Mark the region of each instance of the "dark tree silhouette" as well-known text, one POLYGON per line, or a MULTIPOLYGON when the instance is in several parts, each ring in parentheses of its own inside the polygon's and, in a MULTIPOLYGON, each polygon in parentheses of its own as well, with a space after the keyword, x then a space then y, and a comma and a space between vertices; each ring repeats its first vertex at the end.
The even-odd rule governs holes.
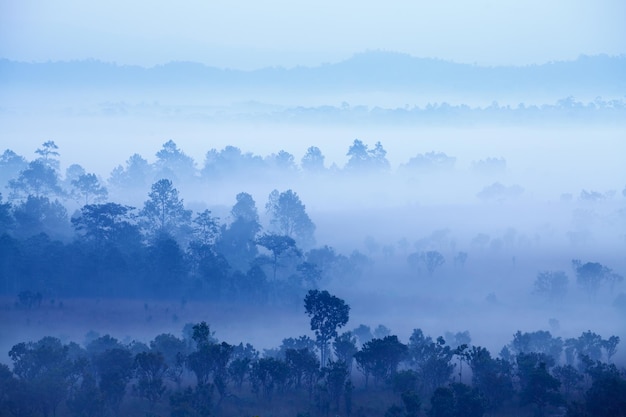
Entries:
POLYGON ((10 350, 9 356, 13 362, 13 371, 25 385, 26 390, 32 394, 31 400, 44 416, 55 415, 58 405, 66 399, 75 370, 74 366, 68 356, 68 348, 62 344, 60 340, 52 337, 45 337, 37 342, 19 343, 10 350))
POLYGON ((144 203, 144 207, 141 212, 141 222, 148 235, 153 239, 163 234, 168 234, 180 239, 188 236, 191 230, 191 211, 184 208, 183 200, 179 198, 178 190, 174 188, 172 182, 167 179, 161 179, 152 185, 148 200, 144 203))
POLYGON ((267 249, 273 254, 271 260, 273 271, 273 279, 276 280, 276 273, 281 259, 288 257, 300 257, 301 253, 296 246, 296 242, 288 236, 269 234, 265 234, 256 240, 257 244, 267 249))
POLYGON ((141 352, 136 355, 134 361, 135 375, 137 382, 134 387, 137 394, 148 401, 152 410, 165 392, 166 388, 164 384, 163 378, 167 369, 166 363, 162 354, 153 352, 141 352))
POLYGON ((256 242, 257 235, 261 229, 255 202, 251 195, 247 193, 239 193, 236 197, 236 204, 231 208, 231 213, 233 220, 231 224, 227 226, 222 226, 221 235, 217 245, 217 249, 227 260, 232 267, 242 271, 248 271, 252 261, 256 256, 258 252, 256 242))
POLYGON ((386 381, 391 379, 397 370, 398 365, 405 357, 408 350, 407 346, 398 341, 397 336, 387 336, 381 339, 373 339, 364 344, 361 350, 354 355, 360 369, 365 373, 367 382, 367 375, 373 375, 376 384, 379 381, 386 381))
POLYGON ((321 365, 325 366, 327 359, 328 343, 332 338, 337 336, 337 329, 346 325, 349 319, 349 315, 350 307, 342 300, 330 294, 326 291, 310 290, 304 300, 306 314, 311 318, 310 323, 311 330, 315 332, 320 349, 321 357, 321 365))

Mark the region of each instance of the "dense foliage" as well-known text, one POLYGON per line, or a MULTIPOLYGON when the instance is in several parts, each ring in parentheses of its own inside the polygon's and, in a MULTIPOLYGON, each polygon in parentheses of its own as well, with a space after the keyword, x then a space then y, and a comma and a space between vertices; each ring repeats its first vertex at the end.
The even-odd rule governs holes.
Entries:
MULTIPOLYGON (((518 331, 496 359, 485 347, 468 344, 454 346, 456 340, 433 339, 416 328, 406 344, 393 334, 363 342, 350 331, 334 337, 334 352, 324 367, 320 361, 323 346, 306 336, 284 339, 280 347, 260 353, 250 343, 233 345, 218 340, 206 322, 186 325, 182 338, 169 334, 159 334, 147 345, 140 342, 123 343, 108 335, 100 336, 92 332, 83 346, 72 342, 65 344, 55 337, 45 337, 39 341, 18 343, 8 352, 13 366, 0 365, 0 413, 9 416, 91 416, 124 415, 219 416, 262 415, 270 411, 277 416, 375 415, 396 416, 461 416, 506 415, 515 409, 517 415, 556 415, 602 417, 626 416, 626 370, 610 362, 620 339, 615 336, 605 339, 589 330, 576 338, 563 340, 545 331, 525 333, 518 331), (454 374, 462 360, 469 366, 470 372, 454 374)), ((329 309, 319 313, 332 322, 344 317, 344 312, 329 309)), ((310 291, 307 297, 314 297, 317 293, 310 291)))

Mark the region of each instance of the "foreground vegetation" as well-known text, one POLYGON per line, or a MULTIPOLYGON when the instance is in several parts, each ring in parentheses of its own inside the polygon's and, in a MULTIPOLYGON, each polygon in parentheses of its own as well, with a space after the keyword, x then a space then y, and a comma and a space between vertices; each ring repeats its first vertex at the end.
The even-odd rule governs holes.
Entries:
POLYGON ((64 344, 58 338, 44 337, 38 341, 17 343, 8 353, 13 366, 0 365, 0 416, 157 416, 243 416, 262 415, 285 416, 415 416, 552 415, 613 417, 626 415, 626 369, 611 363, 620 341, 616 335, 605 339, 591 331, 583 332, 578 338, 562 339, 551 335, 549 331, 516 332, 510 342, 496 356, 483 347, 472 344, 469 332, 449 333, 434 339, 415 328, 406 344, 382 325, 373 330, 364 325, 339 334, 348 322, 350 307, 342 300, 325 291, 309 290, 303 303, 316 339, 306 335, 285 338, 280 346, 260 352, 249 343, 231 344, 219 341, 206 322, 184 325, 181 338, 171 334, 159 334, 147 344, 139 342, 123 343, 111 336, 91 332, 83 346, 73 342, 64 344))

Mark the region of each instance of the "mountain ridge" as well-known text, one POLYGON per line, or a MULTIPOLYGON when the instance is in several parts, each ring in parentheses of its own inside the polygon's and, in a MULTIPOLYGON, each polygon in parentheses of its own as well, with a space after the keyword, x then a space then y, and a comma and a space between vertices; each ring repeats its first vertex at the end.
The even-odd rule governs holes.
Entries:
POLYGON ((420 58, 400 53, 380 51, 370 51, 356 54, 346 60, 314 66, 280 67, 266 67, 255 70, 225 69, 189 61, 174 61, 151 67, 124 65, 96 60, 57 61, 40 63, 32 63, 0 59, 0 85, 17 87, 22 86, 90 86, 94 87, 123 86, 147 87, 156 85, 162 88, 169 86, 219 89, 278 88, 304 90, 332 90, 336 89, 357 90, 379 89, 384 90, 443 91, 535 90, 572 90, 569 94, 584 91, 621 96, 626 95, 626 55, 612 56, 605 55, 581 56, 571 61, 559 61, 522 66, 483 66, 460 63, 433 58, 420 58))

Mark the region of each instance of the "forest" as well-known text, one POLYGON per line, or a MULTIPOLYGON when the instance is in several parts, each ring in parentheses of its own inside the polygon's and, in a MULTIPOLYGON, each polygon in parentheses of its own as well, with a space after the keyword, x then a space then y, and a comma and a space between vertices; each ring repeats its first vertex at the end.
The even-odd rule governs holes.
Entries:
POLYGON ((393 169, 381 141, 371 146, 356 138, 347 149, 347 164, 327 166, 321 148, 310 146, 299 162, 285 149, 263 157, 232 146, 207 151, 201 168, 172 139, 164 143, 152 162, 134 153, 105 179, 75 163, 61 165, 61 151, 54 141, 44 141, 31 161, 7 148, 0 156, 0 182, 6 191, 0 194, 0 288, 6 355, 0 368, 0 414, 12 416, 232 416, 527 416, 626 416, 626 376, 618 323, 626 317, 626 295, 623 291, 623 236, 625 190, 582 189, 539 198, 511 178, 505 157, 491 156, 472 162, 469 172, 456 169, 457 158, 435 150, 418 154, 393 169), (136 333, 120 339, 96 318, 82 335, 62 333, 55 320, 71 322, 96 310, 122 310, 122 304, 134 311, 116 318, 120 326, 141 317, 136 333), (234 325, 215 311, 235 311, 252 323, 264 315, 277 320, 265 330, 281 342, 249 340, 249 328, 220 341, 221 332, 234 325), (467 186, 455 210, 432 194, 397 211, 389 196, 419 194, 426 180, 431 190, 467 186), (435 315, 451 317, 445 325, 465 326, 462 316, 471 311, 483 327, 452 330, 427 322, 435 315), (512 321, 496 324, 507 339, 488 340, 488 328, 502 314, 529 317, 525 323, 512 321), (538 232, 529 232, 528 217, 497 218, 496 213, 519 213, 541 211, 532 222, 553 221, 538 232), (371 302, 373 296, 395 302, 401 318, 376 314, 394 309, 371 302), (213 308, 211 317, 197 317, 188 311, 198 306, 213 308), (469 223, 458 220, 475 210, 483 218, 469 223), (419 216, 417 236, 407 216, 419 216), (402 292, 414 316, 404 314, 402 292), (279 317, 295 318, 283 329, 279 317))

